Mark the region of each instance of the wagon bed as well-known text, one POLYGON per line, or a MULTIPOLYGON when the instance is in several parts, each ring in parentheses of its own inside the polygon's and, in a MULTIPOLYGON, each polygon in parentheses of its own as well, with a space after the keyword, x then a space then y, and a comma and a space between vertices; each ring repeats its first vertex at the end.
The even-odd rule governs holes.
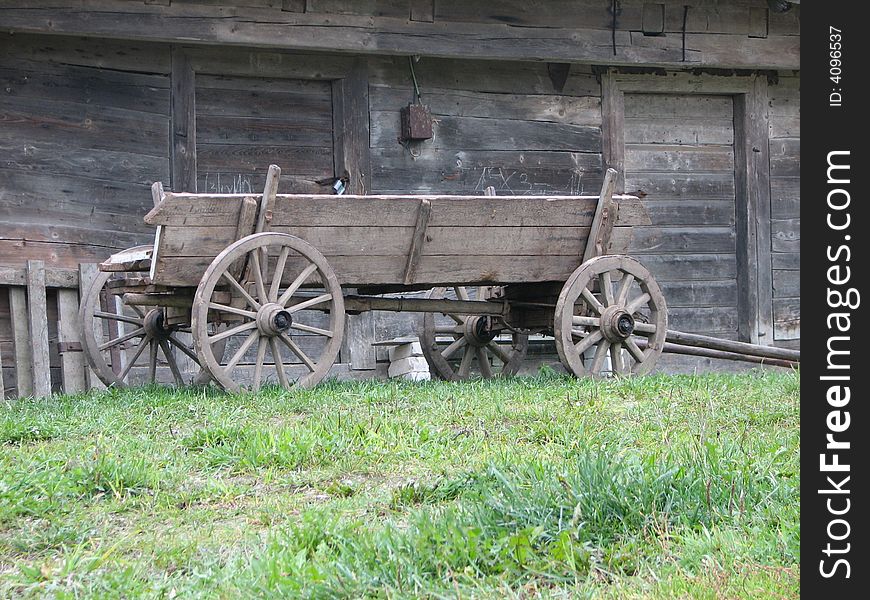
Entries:
MULTIPOLYGON (((265 230, 297 236, 317 248, 328 260, 344 288, 380 285, 425 287, 460 284, 498 285, 521 282, 564 281, 582 262, 598 204, 599 196, 539 197, 454 196, 358 196, 276 195, 265 230)), ((231 243, 255 231, 255 211, 263 196, 165 193, 144 221, 160 228, 151 274, 152 283, 166 286, 196 287, 209 263, 231 243)), ((634 196, 613 196, 612 232, 605 236, 600 254, 624 254, 629 247, 632 226, 650 224, 641 202, 634 196)))

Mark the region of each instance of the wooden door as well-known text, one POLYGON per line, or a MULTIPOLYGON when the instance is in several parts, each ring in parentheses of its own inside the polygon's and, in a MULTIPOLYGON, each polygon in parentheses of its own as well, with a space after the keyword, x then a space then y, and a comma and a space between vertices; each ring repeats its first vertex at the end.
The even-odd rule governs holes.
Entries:
POLYGON ((332 87, 329 81, 209 75, 197 73, 195 80, 197 179, 197 191, 201 193, 261 193, 269 164, 276 164, 282 168, 279 193, 333 193, 331 186, 334 170, 332 87))
POLYGON ((668 303, 671 328, 732 339, 738 337, 735 173, 733 97, 722 95, 625 93, 625 191, 642 196, 652 219, 652 226, 636 228, 631 253, 648 266, 662 286, 668 303))

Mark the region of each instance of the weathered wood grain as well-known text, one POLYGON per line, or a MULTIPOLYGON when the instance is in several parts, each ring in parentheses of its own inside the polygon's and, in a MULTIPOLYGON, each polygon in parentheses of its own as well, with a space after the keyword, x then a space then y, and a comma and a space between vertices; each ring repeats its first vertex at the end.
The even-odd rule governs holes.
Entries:
MULTIPOLYGON (((478 256, 466 255, 461 257, 453 256, 425 256, 421 259, 416 278, 418 284, 435 285, 553 281, 564 281, 580 263, 578 257, 556 256, 543 260, 537 256, 518 256, 506 262, 503 256, 478 256)), ((402 284, 406 259, 404 255, 374 259, 363 256, 333 256, 328 259, 343 287, 358 287, 362 285, 393 285, 402 284)), ((155 274, 154 281, 163 285, 196 286, 211 260, 207 257, 185 257, 166 261, 164 269, 155 274)), ((288 260, 288 270, 302 271, 303 265, 288 260)))
POLYGON ((771 177, 770 182, 771 192, 771 218, 776 219, 791 219, 800 217, 800 177, 771 177))
MULTIPOLYGON (((569 96, 549 94, 490 93, 467 90, 433 89, 426 88, 425 102, 434 116, 478 117, 533 121, 544 121, 576 125, 599 126, 601 121, 600 99, 596 96, 569 96)), ((414 99, 408 89, 380 84, 371 86, 371 111, 396 111, 414 99)))
POLYGON ((10 287, 8 291, 14 348, 14 357, 15 377, 17 384, 17 394, 19 398, 32 396, 34 392, 34 383, 32 367, 33 361, 33 355, 30 341, 29 322, 26 291, 26 287, 10 287))
MULTIPOLYGON (((346 194, 366 195, 372 188, 372 172, 370 148, 370 124, 369 77, 368 62, 362 59, 355 62, 346 77, 332 82, 332 136, 334 174, 336 178, 346 178, 346 194)), ((325 193, 332 193, 331 189, 327 188, 325 193)))
POLYGON ((171 129, 170 154, 172 189, 177 192, 197 192, 197 161, 196 157, 198 124, 196 123, 195 74, 188 55, 182 48, 176 46, 171 49, 171 107, 170 111, 171 129))
MULTIPOLYGON (((655 226, 651 227, 635 227, 633 231, 634 239, 629 251, 633 254, 660 253, 664 252, 675 253, 733 253, 736 248, 736 235, 733 227, 717 227, 709 226, 687 227, 655 226)), ((699 278, 703 278, 703 273, 698 273, 699 278)))
MULTIPOLYGON (((289 226, 326 227, 413 227, 416 222, 416 208, 420 198, 429 200, 434 208, 429 227, 527 227, 591 226, 598 196, 580 197, 536 196, 530 197, 440 196, 436 195, 410 196, 373 195, 367 196, 316 196, 278 194, 271 226, 277 228, 289 226)), ((161 204, 143 218, 150 225, 236 226, 241 202, 246 195, 190 195, 168 193, 161 204)), ((620 195, 615 198, 619 204, 619 227, 647 222, 648 217, 642 204, 634 197, 620 195)))
POLYGON ((777 341, 792 340, 800 339, 800 298, 777 298, 773 300, 774 318, 774 337, 777 341))
POLYGON ((773 272, 773 294, 774 298, 796 298, 800 297, 800 271, 796 270, 783 270, 775 269, 773 272))
POLYGON ((78 313, 79 303, 79 292, 75 289, 61 289, 57 291, 58 315, 58 342, 67 346, 68 349, 60 354, 61 365, 62 387, 63 392, 69 394, 87 391, 87 386, 85 375, 85 358, 82 351, 69 348, 71 344, 81 344, 78 313))
POLYGON ((731 146, 719 146, 715 145, 697 146, 639 144, 627 143, 625 149, 625 168, 627 172, 634 173, 639 171, 648 172, 701 172, 705 173, 718 172, 734 173, 734 158, 731 146))
POLYGON ((50 360, 49 355, 47 303, 45 285, 45 265, 43 261, 37 260, 29 260, 26 268, 27 284, 27 313, 28 317, 31 366, 33 385, 32 393, 34 397, 40 398, 50 396, 51 392, 50 360))
POLYGON ((771 221, 771 234, 772 248, 773 252, 800 252, 800 219, 792 219, 778 220, 771 221))
MULTIPOLYGON (((493 118, 442 116, 435 122, 433 139, 423 143, 424 147, 441 149, 490 150, 534 150, 589 152, 599 152, 601 145, 601 133, 598 127, 571 125, 539 121, 529 121, 493 118)), ((398 143, 400 121, 398 111, 371 111, 371 147, 376 148, 390 148, 398 143)))
POLYGON ((772 265, 773 269, 789 270, 800 271, 800 252, 790 252, 784 253, 774 252, 772 255, 772 265))
MULTIPOLYGON (((491 59, 523 59, 558 62, 587 61, 609 64, 641 62, 647 64, 685 66, 681 36, 650 37, 619 30, 616 37, 617 53, 613 54, 611 32, 606 29, 582 28, 570 29, 534 26, 518 27, 484 23, 417 22, 402 18, 329 15, 222 6, 218 12, 207 6, 173 4, 167 7, 109 0, 73 8, 0 7, 0 14, 8 31, 59 34, 158 41, 184 39, 186 43, 233 45, 383 54, 457 56, 491 59)), ((783 69, 798 69, 799 36, 770 34, 767 38, 742 38, 706 33, 688 33, 685 60, 694 65, 783 69)))

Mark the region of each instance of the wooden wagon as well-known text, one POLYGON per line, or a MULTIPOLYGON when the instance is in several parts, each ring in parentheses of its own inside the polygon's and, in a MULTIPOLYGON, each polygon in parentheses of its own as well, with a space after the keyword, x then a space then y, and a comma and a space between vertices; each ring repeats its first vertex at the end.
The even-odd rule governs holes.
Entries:
POLYGON ((647 269, 626 254, 632 226, 650 223, 637 197, 612 194, 615 171, 608 171, 600 196, 536 197, 460 196, 328 196, 276 194, 281 169, 271 166, 262 195, 228 195, 165 193, 158 182, 153 187, 155 206, 144 221, 157 227, 154 245, 130 249, 110 257, 83 297, 81 312, 84 345, 90 365, 106 385, 121 386, 135 380, 156 381, 158 365, 166 364, 176 385, 211 379, 230 392, 276 382, 284 387, 313 385, 326 376, 338 356, 347 315, 370 310, 422 312, 420 338, 432 371, 445 379, 465 379, 473 374, 488 377, 517 373, 531 334, 553 335, 563 365, 576 376, 648 373, 663 350, 667 330, 667 312, 663 293, 647 269), (186 377, 181 361, 194 361, 202 369, 196 377, 186 377))

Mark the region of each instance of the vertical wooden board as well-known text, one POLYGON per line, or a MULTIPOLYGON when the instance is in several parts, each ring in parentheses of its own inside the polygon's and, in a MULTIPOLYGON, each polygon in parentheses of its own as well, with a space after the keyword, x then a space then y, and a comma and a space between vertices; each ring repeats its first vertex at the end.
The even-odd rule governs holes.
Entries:
POLYGON ((10 315, 13 333, 14 355, 14 364, 16 373, 17 389, 17 394, 19 398, 31 396, 33 392, 33 380, 31 367, 32 363, 32 352, 30 344, 29 323, 27 311, 27 299, 25 287, 9 287, 10 315))
POLYGON ((359 57, 355 62, 347 76, 334 82, 332 87, 333 133, 333 156, 335 177, 348 177, 346 194, 366 195, 371 189, 371 163, 369 141, 370 132, 369 105, 369 76, 367 60, 359 57))
POLYGON ((46 397, 51 395, 50 362, 48 335, 48 326, 47 303, 45 284, 45 266, 43 261, 35 260, 28 260, 26 269, 27 287, 28 318, 30 333, 33 385, 33 395, 38 398, 46 397))
POLYGON ((604 167, 615 169, 618 175, 615 191, 620 194, 624 191, 625 179, 625 135, 624 131, 625 109, 625 98, 617 83, 613 73, 609 71, 601 76, 602 148, 604 167))
MULTIPOLYGON (((87 291, 92 281, 96 278, 99 273, 97 264, 93 263, 81 263, 79 266, 79 279, 80 283, 79 294, 80 294, 79 301, 87 291)), ((90 368, 86 368, 86 381, 87 389, 92 389, 103 390, 107 388, 103 383, 90 368)), ((98 331, 95 324, 95 331, 98 340, 102 339, 102 330, 98 331)), ((80 321, 79 328, 83 325, 80 321)))
POLYGON ((86 391, 87 387, 85 372, 85 360, 81 345, 81 339, 78 313, 79 305, 78 291, 74 289, 57 289, 58 313, 58 343, 66 346, 60 354, 61 362, 62 387, 64 393, 76 393, 86 391), (78 344, 78 350, 67 347, 71 344, 78 344))
POLYGON ((361 370, 374 369, 376 362, 376 348, 371 345, 374 341, 374 322, 373 313, 366 312, 356 315, 348 315, 346 323, 345 336, 343 341, 340 359, 341 363, 349 363, 352 370, 361 370))
POLYGON ((179 47, 171 47, 171 133, 172 137, 170 146, 171 158, 171 180, 172 190, 176 192, 196 192, 197 179, 196 156, 195 99, 195 74, 188 54, 179 47))

